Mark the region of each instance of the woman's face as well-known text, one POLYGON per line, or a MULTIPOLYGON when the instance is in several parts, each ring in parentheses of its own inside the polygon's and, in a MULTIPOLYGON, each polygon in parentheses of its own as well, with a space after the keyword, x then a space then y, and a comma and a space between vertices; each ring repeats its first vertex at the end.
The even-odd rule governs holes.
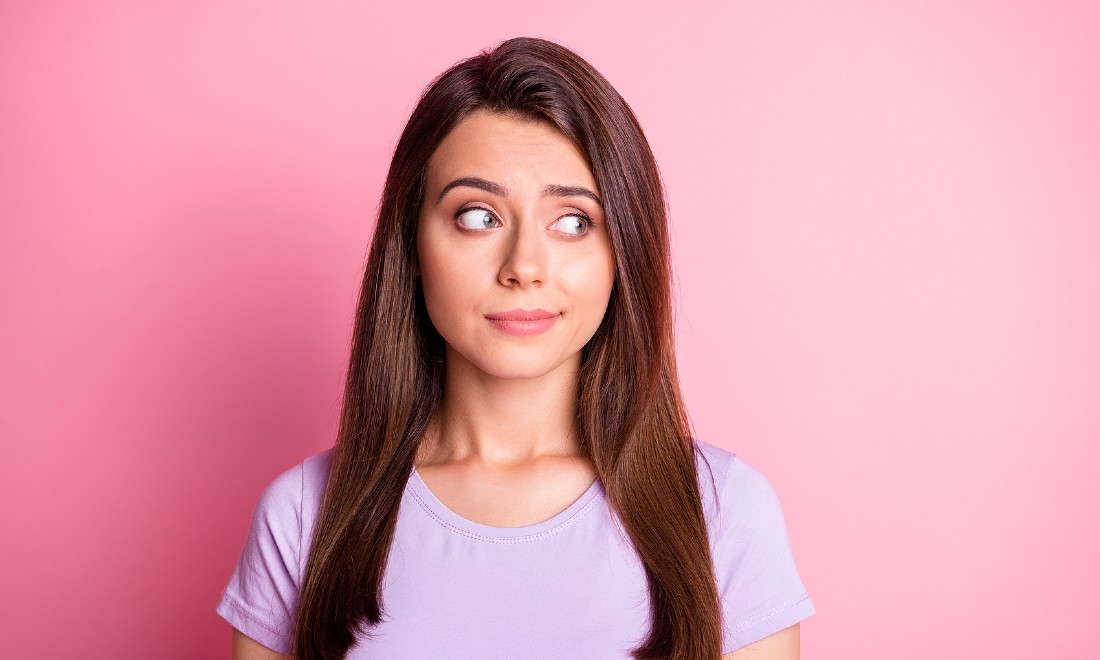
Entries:
POLYGON ((564 135, 547 122, 519 119, 479 109, 460 122, 441 143, 429 161, 417 235, 418 267, 430 320, 446 342, 448 366, 461 359, 485 373, 500 378, 534 378, 564 367, 577 372, 581 350, 598 328, 606 310, 614 280, 614 261, 596 183, 582 155, 564 135), (501 320, 495 315, 533 311, 545 321, 501 320))

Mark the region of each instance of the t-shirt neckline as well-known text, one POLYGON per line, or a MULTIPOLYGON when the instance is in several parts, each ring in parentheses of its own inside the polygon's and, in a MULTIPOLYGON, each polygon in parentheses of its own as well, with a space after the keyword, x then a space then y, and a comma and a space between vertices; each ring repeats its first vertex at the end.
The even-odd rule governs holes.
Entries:
POLYGON ((500 527, 479 523, 461 516, 448 507, 430 490, 417 469, 413 466, 407 485, 425 511, 445 527, 468 536, 486 539, 535 540, 527 537, 535 537, 543 535, 572 521, 583 513, 596 498, 602 496, 604 492, 602 484, 598 478, 573 502, 559 513, 544 521, 530 525, 518 527, 500 527))

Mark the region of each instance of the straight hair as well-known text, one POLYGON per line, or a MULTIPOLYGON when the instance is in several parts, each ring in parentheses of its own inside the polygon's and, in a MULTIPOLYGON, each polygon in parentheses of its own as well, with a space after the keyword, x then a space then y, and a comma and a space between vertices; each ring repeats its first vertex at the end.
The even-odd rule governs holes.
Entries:
POLYGON ((416 232, 428 161, 444 137, 474 109, 548 122, 569 138, 585 158, 601 194, 617 272, 602 324, 582 350, 576 403, 580 446, 593 463, 611 508, 625 529, 644 567, 651 606, 649 634, 633 653, 634 658, 719 658, 722 616, 696 469, 696 451, 677 376, 672 305, 672 275, 665 194, 655 159, 634 112, 606 79, 578 54, 552 41, 517 37, 455 64, 426 87, 401 134, 388 171, 358 300, 341 416, 331 470, 311 542, 295 623, 294 654, 303 660, 342 658, 360 635, 368 638, 383 618, 382 583, 402 498, 422 438, 443 397, 445 343, 428 318, 419 277, 415 276, 416 232))

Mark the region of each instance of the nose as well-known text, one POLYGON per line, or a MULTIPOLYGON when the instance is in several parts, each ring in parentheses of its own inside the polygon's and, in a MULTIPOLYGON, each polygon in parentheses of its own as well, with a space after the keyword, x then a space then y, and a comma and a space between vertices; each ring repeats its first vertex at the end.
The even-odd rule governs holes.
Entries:
POLYGON ((514 225, 515 229, 504 243, 506 252, 503 256, 498 279, 504 286, 514 287, 541 286, 545 283, 548 264, 548 254, 540 228, 536 220, 522 221, 517 219, 514 225))

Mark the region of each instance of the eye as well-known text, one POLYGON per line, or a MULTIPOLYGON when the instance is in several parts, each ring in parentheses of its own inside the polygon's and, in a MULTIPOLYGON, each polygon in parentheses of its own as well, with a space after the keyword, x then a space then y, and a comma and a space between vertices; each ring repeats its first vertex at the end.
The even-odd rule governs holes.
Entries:
POLYGON ((460 225, 469 229, 486 229, 491 228, 491 223, 495 222, 499 222, 491 212, 483 208, 475 207, 461 210, 457 216, 460 225))
POLYGON ((560 218, 556 224, 560 224, 564 229, 565 233, 579 236, 585 234, 593 223, 591 219, 586 216, 579 214, 570 214, 560 218))

